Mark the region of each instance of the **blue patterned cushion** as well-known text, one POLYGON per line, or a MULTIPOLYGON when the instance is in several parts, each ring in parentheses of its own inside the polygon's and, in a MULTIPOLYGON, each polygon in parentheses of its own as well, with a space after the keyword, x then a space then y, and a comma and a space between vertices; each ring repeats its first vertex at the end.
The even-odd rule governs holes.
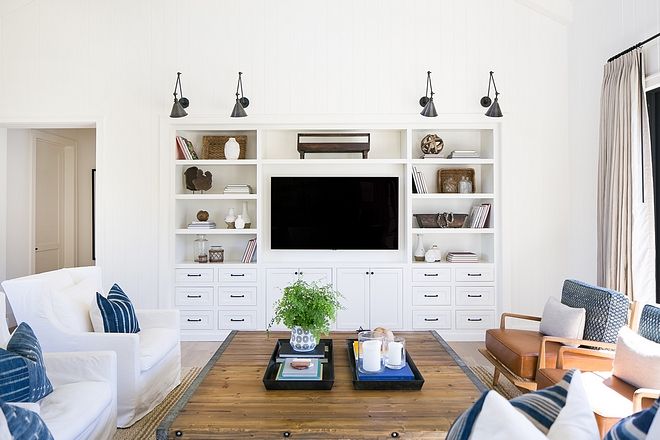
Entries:
MULTIPOLYGON (((660 399, 658 399, 652 406, 645 410, 634 414, 628 417, 623 419, 613 426, 604 438, 604 440, 642 440, 647 439, 647 435, 660 405, 660 399)), ((648 440, 654 440, 649 438, 648 438, 648 440)))
POLYGON ((466 411, 454 421, 449 430, 447 435, 446 440, 468 440, 472 432, 473 427, 478 416, 481 412, 484 402, 489 391, 483 393, 481 397, 473 404, 473 406, 466 411))
POLYGON ((35 402, 41 399, 53 391, 52 385, 47 377, 40 345, 30 326, 22 322, 15 331, 7 344, 7 349, 0 349, 0 399, 10 402, 35 402))
POLYGON ((104 329, 105 333, 138 333, 140 329, 133 305, 128 297, 118 285, 114 284, 110 290, 107 299, 97 292, 96 297, 103 321, 104 329))
POLYGON ((660 307, 648 304, 644 306, 640 319, 638 333, 643 337, 660 344, 660 307))
POLYGON ((561 303, 576 308, 584 308, 586 312, 585 326, 583 339, 602 342, 615 343, 618 332, 628 321, 629 299, 624 295, 615 291, 591 285, 574 280, 566 280, 563 286, 561 303))
POLYGON ((4 402, 0 401, 0 407, 6 419, 8 428, 14 440, 53 440, 52 435, 44 422, 38 414, 32 411, 14 406, 4 402))

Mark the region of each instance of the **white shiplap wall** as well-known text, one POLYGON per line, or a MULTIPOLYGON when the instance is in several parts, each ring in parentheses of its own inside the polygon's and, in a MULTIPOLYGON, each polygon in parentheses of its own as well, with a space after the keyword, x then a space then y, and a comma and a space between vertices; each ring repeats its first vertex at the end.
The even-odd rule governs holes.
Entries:
POLYGON ((417 114, 420 110, 417 101, 424 92, 426 70, 431 70, 439 113, 484 113, 478 102, 487 87, 488 71, 494 69, 505 117, 502 163, 504 288, 511 292, 513 310, 539 313, 547 295, 557 294, 568 269, 565 257, 570 246, 570 219, 568 125, 567 29, 564 21, 536 6, 543 1, 485 0, 384 0, 346 1, 255 0, 237 1, 198 0, 185 2, 170 0, 16 0, 3 3, 0 14, 0 118, 102 118, 104 125, 100 178, 107 182, 99 198, 104 213, 101 256, 107 282, 123 282, 141 306, 157 306, 159 236, 156 227, 159 187, 159 117, 169 112, 176 70, 183 71, 183 89, 191 101, 191 115, 227 115, 232 109, 237 70, 244 71, 245 93, 251 100, 249 115, 275 115, 296 121, 297 114, 350 119, 366 115, 417 114))

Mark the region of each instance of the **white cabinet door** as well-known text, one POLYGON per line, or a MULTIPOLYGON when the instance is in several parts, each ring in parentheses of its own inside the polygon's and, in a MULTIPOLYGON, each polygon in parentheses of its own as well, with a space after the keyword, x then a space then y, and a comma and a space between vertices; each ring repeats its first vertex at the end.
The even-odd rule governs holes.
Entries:
POLYGON ((367 268, 338 268, 336 284, 337 290, 344 296, 341 300, 344 309, 338 311, 337 318, 337 330, 355 330, 361 327, 365 329, 369 328, 369 286, 370 270, 367 268))
POLYGON ((301 275, 302 279, 307 282, 317 282, 322 285, 328 284, 332 284, 332 268, 300 268, 297 274, 301 275))
MULTIPOLYGON (((274 314, 274 303, 282 297, 283 289, 295 281, 298 277, 298 268, 287 268, 279 269, 268 269, 266 275, 266 288, 267 292, 266 305, 266 315, 267 319, 266 324, 266 328, 270 323, 274 314)), ((270 330, 287 330, 285 326, 280 324, 272 326, 270 330)))
POLYGON ((370 299, 369 303, 370 307, 370 328, 383 327, 390 329, 399 329, 403 327, 402 316, 402 269, 393 269, 372 269, 370 272, 370 299))

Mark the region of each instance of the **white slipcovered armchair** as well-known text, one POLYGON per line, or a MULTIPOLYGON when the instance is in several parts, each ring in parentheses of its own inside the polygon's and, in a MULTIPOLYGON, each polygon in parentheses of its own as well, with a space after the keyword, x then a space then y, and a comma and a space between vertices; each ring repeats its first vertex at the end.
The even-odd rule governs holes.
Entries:
MULTIPOLYGON (((85 440, 89 439, 108 440, 112 439, 116 431, 117 416, 116 355, 113 351, 93 351, 95 352, 61 353, 43 353, 46 371, 54 391, 36 403, 19 405, 39 413, 55 440, 85 440)), ((10 337, 5 318, 5 295, 0 292, 0 345, 5 349, 10 337)))
POLYGON ((117 353, 117 427, 128 427, 144 416, 163 400, 171 390, 180 383, 181 369, 179 315, 178 310, 135 310, 141 330, 138 334, 112 333, 94 333, 89 313, 90 307, 96 307, 95 292, 103 293, 100 267, 83 267, 63 269, 6 281, 2 283, 17 321, 26 322, 32 327, 44 350, 50 352, 71 351, 109 350, 117 353))

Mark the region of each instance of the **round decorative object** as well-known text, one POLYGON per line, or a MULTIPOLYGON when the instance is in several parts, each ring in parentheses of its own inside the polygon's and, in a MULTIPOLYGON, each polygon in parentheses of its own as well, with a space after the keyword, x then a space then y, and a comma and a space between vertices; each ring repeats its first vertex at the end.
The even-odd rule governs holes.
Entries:
POLYGON ((240 155, 240 146, 234 137, 230 137, 228 141, 225 144, 224 152, 226 160, 237 160, 240 155))
POLYGON ((196 216, 199 221, 207 221, 209 218, 209 214, 208 212, 204 210, 199 210, 196 216))
POLYGON ((429 134, 424 137, 421 142, 421 149, 424 154, 438 154, 442 151, 444 147, 444 143, 442 139, 438 135, 434 134, 429 134))
POLYGON ((234 223, 235 225, 235 229, 244 229, 246 224, 244 218, 243 220, 242 214, 238 214, 234 223))
POLYGON ((304 352, 308 352, 314 350, 318 342, 312 333, 298 326, 292 327, 291 334, 290 343, 292 347, 295 351, 304 352))
POLYGON ((437 245, 433 245, 432 248, 427 251, 425 255, 425 261, 431 263, 439 261, 441 261, 442 255, 441 251, 437 248, 437 245))

